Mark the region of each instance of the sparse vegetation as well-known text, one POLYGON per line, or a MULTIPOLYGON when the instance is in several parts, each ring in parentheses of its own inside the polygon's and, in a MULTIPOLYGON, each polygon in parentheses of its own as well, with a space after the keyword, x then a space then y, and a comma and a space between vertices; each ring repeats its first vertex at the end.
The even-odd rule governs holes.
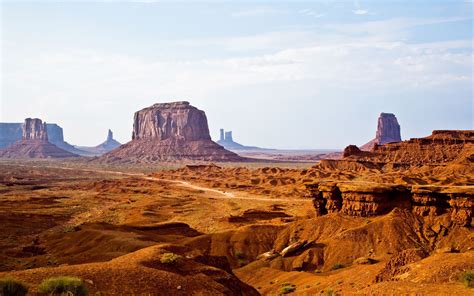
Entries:
POLYGON ((238 251, 235 253, 235 257, 238 259, 245 259, 245 254, 242 252, 238 251))
POLYGON ((0 295, 11 296, 22 296, 26 295, 28 291, 28 287, 25 284, 18 280, 11 278, 3 278, 1 279, 0 280, 0 295))
POLYGON ((462 283, 468 288, 474 288, 474 269, 468 271, 466 271, 460 274, 459 278, 462 283))
POLYGON ((161 263, 166 264, 175 264, 180 258, 180 256, 176 254, 172 253, 165 253, 161 256, 160 261, 161 263))
POLYGON ((344 265, 340 263, 337 263, 332 266, 331 270, 335 270, 339 269, 344 268, 344 265))
POLYGON ((327 290, 326 291, 326 295, 329 296, 335 296, 339 295, 332 289, 329 289, 327 290))
POLYGON ((283 295, 291 293, 295 291, 296 290, 296 286, 293 284, 285 282, 281 284, 280 295, 283 295))
POLYGON ((46 279, 42 282, 38 288, 39 292, 42 293, 52 295, 62 295, 87 296, 88 292, 87 288, 81 278, 69 276, 60 276, 58 277, 54 277, 46 279))
POLYGON ((337 280, 336 283, 337 284, 339 285, 343 283, 343 281, 341 280, 337 280))

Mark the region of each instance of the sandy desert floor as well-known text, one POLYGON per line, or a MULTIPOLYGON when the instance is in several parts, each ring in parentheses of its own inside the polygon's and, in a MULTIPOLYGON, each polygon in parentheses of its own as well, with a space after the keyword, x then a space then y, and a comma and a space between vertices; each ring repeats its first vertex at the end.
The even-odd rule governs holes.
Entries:
POLYGON ((52 275, 75 275, 84 279, 92 295, 97 292, 107 295, 259 295, 279 295, 286 286, 294 286, 293 295, 333 295, 368 294, 391 295, 405 294, 428 295, 468 295, 473 293, 456 279, 459 272, 474 268, 474 235, 471 229, 463 227, 453 228, 447 237, 437 240, 435 248, 427 237, 423 221, 400 209, 387 215, 368 218, 343 216, 336 213, 316 218, 311 199, 306 198, 302 187, 291 175, 303 175, 309 164, 278 164, 292 172, 289 177, 281 177, 281 169, 266 163, 245 164, 246 168, 239 168, 240 164, 223 164, 231 174, 217 175, 211 170, 194 167, 187 174, 176 170, 180 165, 156 167, 121 167, 93 166, 75 162, 1 160, 0 168, 0 276, 13 276, 31 285, 31 294, 42 279, 52 275), (303 240, 308 243, 308 248, 291 256, 265 260, 258 256, 272 249, 281 250, 292 243, 303 240), (170 267, 156 262, 156 258, 165 251, 180 254, 183 259, 179 265, 170 267), (263 170, 280 177, 257 177, 263 170), (417 248, 432 249, 430 254, 418 254, 417 248), (376 281, 376 277, 383 278, 387 274, 398 279, 376 281), (455 251, 440 251, 450 245, 455 251), (360 262, 363 257, 370 258, 370 262, 360 262), (256 186, 246 186, 242 179, 256 186))

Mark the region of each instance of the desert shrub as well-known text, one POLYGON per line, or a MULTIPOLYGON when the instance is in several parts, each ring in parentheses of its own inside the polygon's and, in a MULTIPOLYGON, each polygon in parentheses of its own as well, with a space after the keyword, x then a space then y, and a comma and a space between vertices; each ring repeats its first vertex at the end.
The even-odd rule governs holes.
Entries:
POLYGON ((176 254, 172 253, 165 253, 161 256, 160 261, 161 263, 166 264, 173 264, 177 262, 179 260, 180 256, 176 254))
POLYGON ((337 294, 333 289, 329 289, 327 290, 326 291, 326 295, 329 296, 337 296, 337 294))
POLYGON ((11 296, 22 296, 26 295, 28 291, 28 287, 23 283, 22 282, 15 279, 9 278, 4 278, 0 279, 0 295, 11 296))
POLYGON ((471 270, 467 271, 466 271, 460 274, 459 278, 462 283, 467 287, 470 288, 474 288, 474 269, 471 270))
POLYGON ((296 286, 294 284, 288 283, 282 283, 280 291, 280 295, 288 294, 294 292, 296 290, 296 286))
POLYGON ((52 295, 66 295, 83 296, 87 296, 88 292, 87 288, 84 283, 80 278, 68 276, 60 276, 58 277, 54 277, 43 280, 43 281, 38 288, 39 292, 42 293, 52 295))
POLYGON ((337 263, 333 265, 331 269, 334 270, 340 269, 344 267, 344 265, 340 263, 337 263))
POLYGON ((235 253, 235 257, 238 259, 245 259, 245 254, 242 252, 238 251, 235 253))

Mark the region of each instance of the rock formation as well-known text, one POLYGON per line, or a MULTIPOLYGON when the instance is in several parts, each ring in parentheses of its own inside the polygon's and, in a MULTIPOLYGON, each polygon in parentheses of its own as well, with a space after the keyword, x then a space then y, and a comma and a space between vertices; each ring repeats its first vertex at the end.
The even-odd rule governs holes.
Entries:
POLYGON ((339 212, 347 215, 364 217, 387 214, 395 208, 410 209, 413 213, 423 216, 438 216, 448 212, 453 223, 462 226, 471 226, 474 215, 474 188, 471 186, 427 186, 419 185, 415 186, 362 182, 339 182, 327 181, 323 182, 307 184, 306 186, 310 193, 317 215, 323 215, 328 213, 339 212))
POLYGON ((137 162, 146 162, 169 161, 185 159, 198 160, 223 161, 241 161, 242 159, 236 154, 226 150, 212 141, 209 132, 206 116, 204 112, 192 106, 187 102, 175 102, 171 103, 159 103, 143 109, 135 113, 134 118, 132 137, 131 141, 104 155, 99 159, 100 161, 137 162))
MULTIPOLYGON (((58 124, 52 123, 47 123, 46 128, 48 136, 48 141, 53 144, 62 149, 68 151, 72 153, 86 156, 90 154, 85 151, 81 150, 75 147, 64 140, 63 129, 58 124)), ((6 147, 22 139, 22 123, 0 123, 0 148, 6 147)))
POLYGON ((113 150, 121 145, 120 143, 113 138, 113 133, 109 128, 106 141, 94 147, 84 147, 82 146, 78 147, 80 150, 85 151, 93 155, 102 155, 108 152, 113 150))
POLYGON ((24 123, 22 127, 22 139, 25 140, 40 140, 47 141, 48 139, 46 127, 46 123, 44 123, 39 119, 34 118, 36 119, 27 118, 24 123))
POLYGON ((377 144, 379 145, 392 142, 400 142, 401 140, 400 126, 394 114, 390 113, 381 113, 378 119, 378 124, 375 139, 374 139, 362 146, 361 145, 361 150, 369 151, 377 144))
POLYGON ((22 136, 22 123, 0 123, 0 148, 3 148, 8 146, 19 140, 21 140, 22 136))
POLYGON ((64 158, 77 156, 77 155, 64 150, 50 143, 48 139, 47 125, 39 119, 35 119, 27 118, 22 126, 22 139, 12 144, 5 148, 0 150, 0 157, 11 158, 64 158))
POLYGON ((428 164, 432 165, 441 164, 452 161, 459 157, 464 151, 471 150, 474 145, 474 131, 452 131, 434 130, 432 135, 424 138, 413 138, 407 141, 386 143, 382 145, 375 144, 371 152, 366 152, 362 154, 348 154, 345 159, 369 162, 376 162, 380 164, 392 163, 392 164, 408 166, 417 165, 419 166, 428 164))
POLYGON ((246 146, 233 141, 232 131, 224 131, 224 129, 220 129, 220 138, 218 142, 217 140, 217 143, 227 149, 232 150, 261 150, 274 150, 272 149, 268 149, 252 146, 246 146))

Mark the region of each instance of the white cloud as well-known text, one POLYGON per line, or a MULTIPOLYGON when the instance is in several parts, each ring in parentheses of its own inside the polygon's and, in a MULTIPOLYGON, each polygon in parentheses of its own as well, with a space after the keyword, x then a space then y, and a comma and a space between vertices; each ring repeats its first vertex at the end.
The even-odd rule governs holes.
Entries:
POLYGON ((237 11, 231 13, 231 16, 236 17, 253 17, 266 15, 270 15, 281 14, 286 13, 286 11, 281 9, 278 9, 270 7, 258 7, 251 9, 247 10, 237 11))
POLYGON ((353 10, 353 13, 357 15, 364 15, 368 14, 369 11, 365 9, 355 9, 357 10, 353 10))

